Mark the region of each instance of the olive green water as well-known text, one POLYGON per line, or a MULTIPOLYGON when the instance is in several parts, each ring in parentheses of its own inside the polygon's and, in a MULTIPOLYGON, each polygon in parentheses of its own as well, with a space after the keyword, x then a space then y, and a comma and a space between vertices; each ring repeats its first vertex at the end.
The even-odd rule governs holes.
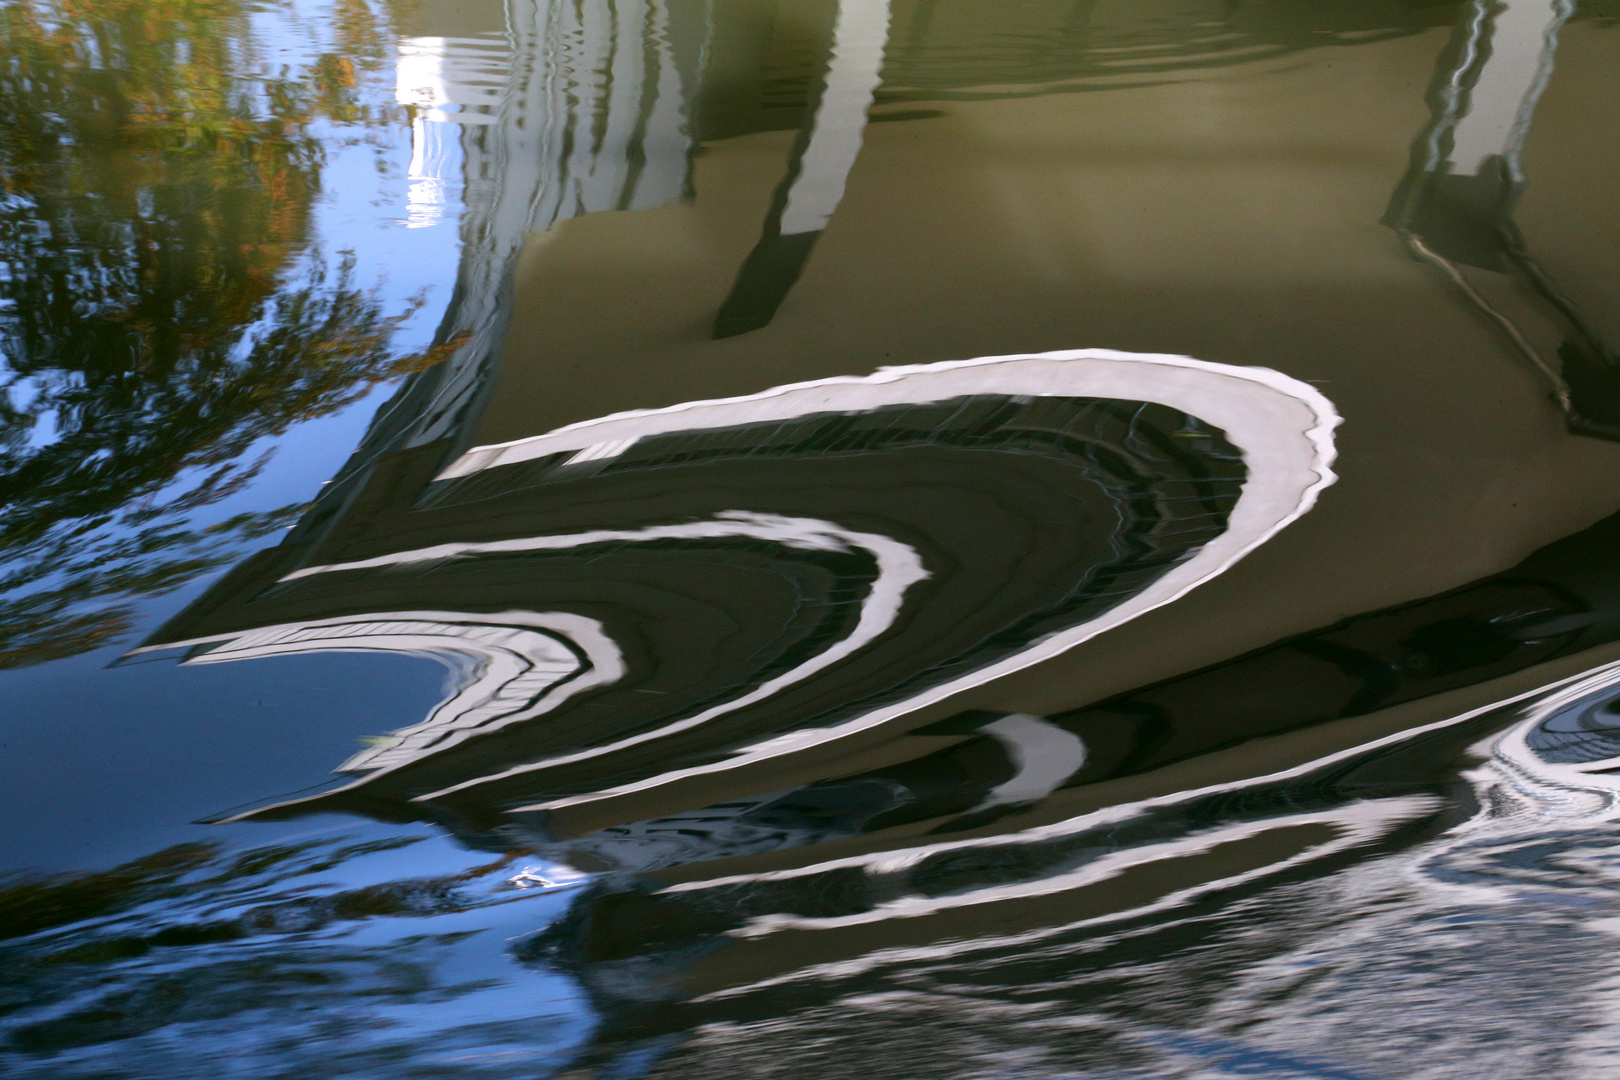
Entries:
POLYGON ((1620 673, 1620 10, 1604 2, 773 0, 300 0, 278 3, 0 0, 0 772, 0 1058, 8 1075, 49 1077, 1166 1078, 1620 1077, 1614 986, 1620 673))

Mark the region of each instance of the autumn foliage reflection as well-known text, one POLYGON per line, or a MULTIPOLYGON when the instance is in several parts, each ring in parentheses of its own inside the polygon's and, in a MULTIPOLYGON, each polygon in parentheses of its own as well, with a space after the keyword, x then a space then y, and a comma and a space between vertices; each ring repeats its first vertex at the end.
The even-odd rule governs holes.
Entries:
POLYGON ((230 550, 289 521, 292 508, 193 527, 194 512, 240 490, 265 462, 248 451, 261 440, 352 403, 372 385, 440 361, 449 348, 400 357, 390 343, 411 310, 389 314, 345 259, 330 265, 314 248, 311 224, 327 142, 359 126, 397 122, 391 101, 367 102, 365 76, 391 57, 387 11, 361 0, 342 0, 320 28, 321 49, 297 67, 264 52, 261 8, 242 0, 0 0, 0 431, 0 501, 0 666, 18 666, 82 652, 116 637, 129 623, 129 598, 168 591, 229 557, 230 550))

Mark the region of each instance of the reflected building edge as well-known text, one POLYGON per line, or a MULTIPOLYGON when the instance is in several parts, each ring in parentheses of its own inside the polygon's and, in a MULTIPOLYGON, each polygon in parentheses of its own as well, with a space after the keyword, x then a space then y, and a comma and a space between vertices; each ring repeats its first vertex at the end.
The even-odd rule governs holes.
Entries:
MULTIPOLYGON (((461 254, 453 292, 433 345, 452 350, 446 360, 408 380, 380 411, 353 457, 322 498, 328 506, 340 504, 383 452, 452 440, 480 410, 508 320, 512 268, 526 237, 579 214, 653 207, 680 199, 690 187, 691 101, 708 27, 697 5, 652 1, 603 8, 555 3, 492 5, 482 15, 504 28, 477 38, 419 35, 400 41, 396 96, 412 113, 413 152, 409 170, 412 225, 441 217, 453 187, 461 192, 461 254)), ((466 12, 453 8, 442 15, 449 27, 467 19, 466 12)))

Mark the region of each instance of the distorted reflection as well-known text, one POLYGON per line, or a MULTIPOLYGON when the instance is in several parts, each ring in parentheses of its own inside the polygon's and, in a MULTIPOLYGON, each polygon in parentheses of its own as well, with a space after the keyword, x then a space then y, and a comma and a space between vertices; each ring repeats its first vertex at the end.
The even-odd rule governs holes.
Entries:
MULTIPOLYGON (((332 735, 283 783, 244 751, 230 769, 234 805, 196 805, 212 840, 0 879, 0 1062, 50 1078, 246 1075, 525 1077, 1384 1077, 1620 1075, 1612 824, 1620 810, 1620 369, 1611 353, 1616 207, 1600 168, 1620 145, 1586 96, 1618 90, 1613 11, 1568 0, 1149 0, 443 0, 143 5, 125 0, 0 0, 0 348, 4 357, 0 662, 36 700, 68 700, 65 679, 104 686, 100 727, 62 723, 60 767, 107 789, 99 815, 143 813, 126 791, 187 784, 187 754, 221 727, 129 723, 127 686, 166 687, 155 708, 191 718, 201 677, 241 679, 240 728, 287 722, 246 708, 263 679, 284 678, 332 735), (335 653, 390 719, 369 733, 310 672, 335 653), (429 707, 377 675, 417 664, 445 678, 429 707), (109 670, 52 667, 117 643, 109 670)), ((80 814, 66 795, 12 816, 80 814)))
POLYGON ((795 143, 787 174, 775 194, 761 240, 749 254, 715 321, 714 337, 726 337, 762 327, 769 322, 801 272, 817 237, 827 224, 842 197, 859 149, 867 115, 880 79, 890 19, 889 0, 839 0, 825 77, 815 102, 813 120, 795 143))
POLYGON ((336 646, 438 652, 419 613, 489 604, 488 616, 437 620, 431 630, 482 661, 431 718, 361 754, 344 768, 363 775, 336 791, 259 812, 400 805, 394 815, 455 814, 486 828, 500 824, 502 806, 546 818, 804 752, 885 726, 994 675, 1033 663, 1186 592, 1305 511, 1330 480, 1332 407, 1312 388, 1276 374, 1173 358, 1101 353, 992 358, 782 387, 758 395, 605 418, 511 444, 474 449, 435 478, 412 449, 382 459, 354 503, 370 509, 304 533, 238 567, 222 590, 165 628, 147 649, 222 645, 193 658, 207 661, 336 646), (514 639, 521 624, 548 624, 554 636, 503 650, 510 663, 494 668, 481 638, 514 639), (366 496, 378 489, 396 493, 389 508, 366 496))
POLYGON ((163 1035, 182 1025, 239 1069, 264 1074, 296 1065, 323 1075, 364 1075, 378 1059, 410 1060, 415 1068, 456 1069, 459 1062, 522 1060, 532 1069, 559 1064, 583 1025, 582 1003, 564 980, 516 972, 503 954, 504 939, 546 919, 559 901, 531 884, 512 858, 471 857, 425 835, 383 836, 340 835, 232 851, 205 844, 180 845, 100 873, 21 884, 0 891, 8 975, 3 992, 11 1051, 45 1058, 58 1076, 101 1071, 105 1051, 113 1048, 126 1075, 191 1075, 196 1051, 163 1035))
POLYGON ((1620 363, 1595 327, 1527 249, 1523 234, 1513 223, 1513 211, 1526 180, 1520 156, 1539 99, 1552 72, 1560 29, 1575 10, 1571 0, 1475 0, 1444 59, 1433 121, 1414 147, 1412 168, 1397 190, 1385 220, 1405 236, 1416 254, 1438 265, 1478 309, 1498 324, 1518 352, 1545 376, 1573 431, 1606 438, 1620 438, 1620 363), (1458 263, 1493 271, 1517 273, 1545 304, 1546 314, 1564 333, 1556 368, 1542 355, 1517 324, 1485 298, 1458 267, 1458 263))
POLYGON ((5 598, 0 664, 19 667, 92 649, 128 632, 134 611, 129 599, 168 592, 293 519, 297 507, 223 515, 213 511, 253 482, 274 451, 268 441, 302 422, 343 410, 374 385, 442 361, 436 348, 402 354, 394 340, 424 300, 390 297, 359 279, 355 257, 315 235, 323 168, 332 146, 388 123, 373 93, 390 46, 385 16, 361 2, 300 32, 285 17, 231 0, 180 7, 106 0, 78 5, 20 2, 0 7, 0 354, 5 358, 0 494, 9 510, 0 541, 5 598))

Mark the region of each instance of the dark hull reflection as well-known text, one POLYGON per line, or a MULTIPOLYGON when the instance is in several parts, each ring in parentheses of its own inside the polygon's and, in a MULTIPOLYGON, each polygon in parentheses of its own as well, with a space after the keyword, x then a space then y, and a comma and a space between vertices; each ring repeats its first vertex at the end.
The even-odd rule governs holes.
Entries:
MULTIPOLYGON (((885 769, 820 782, 744 805, 621 826, 552 851, 636 849, 663 830, 710 831, 716 854, 728 855, 726 810, 742 820, 828 823, 841 813, 880 835, 818 861, 737 859, 664 876, 637 890, 604 886, 530 947, 532 956, 579 972, 635 1039, 710 1019, 779 1015, 831 995, 856 995, 899 984, 967 981, 977 993, 1032 1001, 1065 996, 1096 977, 1120 958, 1097 943, 1099 928, 1118 924, 1131 950, 1187 949, 1186 919, 1202 934, 1223 929, 1216 913, 1245 895, 1383 856, 1454 829, 1474 808, 1440 766, 1519 715, 1513 706, 1478 709, 1309 763, 1258 755, 1275 774, 1062 816, 1064 793, 1158 769, 1258 737, 1372 713, 1464 685, 1482 682, 1620 639, 1620 581, 1608 563, 1620 533, 1619 516, 1537 553, 1509 572, 1431 599, 1358 618, 1197 673, 1044 720, 1086 746, 1086 762, 1042 805, 986 827, 985 815, 960 814, 986 781, 1007 776, 1009 753, 983 736, 885 769), (705 1004, 672 1007, 696 991, 705 1004)), ((1499 744, 1504 779, 1556 802, 1592 801, 1587 813, 1615 805, 1620 740, 1610 664, 1546 699, 1499 744)), ((965 733, 993 718, 965 714, 912 735, 965 733)))
POLYGON ((616 419, 469 455, 434 481, 429 451, 401 451, 375 473, 340 523, 318 522, 243 565, 157 639, 202 650, 193 663, 326 648, 388 649, 462 658, 468 667, 460 690, 421 724, 384 739, 342 767, 361 778, 331 793, 267 807, 257 817, 345 808, 397 819, 434 815, 472 833, 518 818, 532 828, 570 805, 668 787, 848 736, 898 718, 1029 653, 1049 654, 1196 583, 1304 509, 1328 475, 1320 443, 1330 418, 1310 389, 1178 361, 1103 355, 1031 358, 911 370, 903 379, 848 380, 616 419), (1075 397, 951 393, 952 385, 1046 383, 1055 374, 1103 385, 1107 378, 1182 376, 1238 395, 1229 410, 1252 446, 1249 468, 1222 432, 1169 405, 1075 397), (886 395, 898 401, 854 413, 828 408, 841 395, 853 401, 886 395), (551 453, 557 438, 586 445, 551 453))
MULTIPOLYGON (((1560 901, 1603 908, 1602 885, 1579 877, 1585 821, 1612 819, 1615 791, 1589 782, 1577 785, 1511 750, 1528 726, 1502 708, 1444 730, 1353 755, 1293 777, 1131 808, 1135 813, 1015 844, 989 839, 888 866, 865 880, 829 868, 814 877, 599 896, 527 948, 535 963, 578 971, 617 1027, 586 1059, 604 1075, 635 1054, 658 1053, 660 1077, 718 1077, 717 1062, 781 1075, 869 1068, 877 1075, 980 1075, 1008 1058, 1105 1075, 1276 1075, 1358 1080, 1395 1075, 1401 1045, 1350 1058, 1330 1040, 1300 1040, 1300 1029, 1378 1039, 1359 1014, 1393 998, 1427 1011, 1460 993, 1505 1010, 1479 1025, 1505 1042, 1478 1051, 1507 1070, 1520 1052, 1510 1038, 1524 1020, 1514 997, 1547 985, 1538 957, 1601 980, 1608 937, 1555 910, 1560 901), (1467 747, 1512 723, 1487 765, 1469 769, 1467 747), (1487 959, 1455 946, 1464 925, 1472 946, 1504 951, 1487 959), (1402 977, 1414 965, 1433 972, 1422 993, 1402 977)), ((1584 1019, 1557 990, 1533 994, 1574 1051, 1584 1019)), ((1471 1046, 1470 1032, 1438 1036, 1455 1053, 1471 1046)), ((1612 853, 1601 847, 1585 853, 1595 863, 1612 853)), ((1612 669, 1599 693, 1613 695, 1612 669)))
MULTIPOLYGON (((522 946, 523 958, 574 973, 606 1020, 593 1053, 610 1056, 714 1017, 767 1016, 906 975, 965 964, 1002 987, 1043 980, 1030 949, 1070 967, 1102 926, 1151 927, 1158 921, 1400 850, 1459 822, 1459 800, 1431 767, 1514 717, 1510 709, 1477 709, 1380 740, 1341 736, 1337 753, 1254 757, 1245 776, 1154 795, 1091 796, 1248 742, 1368 716, 1536 668, 1620 639, 1620 579, 1609 564, 1620 520, 1612 517, 1478 583, 1296 637, 1204 670, 1049 717, 970 710, 933 720, 928 694, 1121 610, 1253 524, 1239 513, 1276 471, 1300 475, 1290 514, 1324 481, 1324 460, 1293 413, 1294 463, 1240 418, 1274 405, 1277 387, 1256 383, 1220 429, 1167 405, 1081 397, 953 396, 846 412, 826 408, 825 385, 613 418, 467 454, 438 474, 423 452, 396 454, 338 522, 325 521, 245 566, 160 635, 206 663, 315 648, 386 648, 471 656, 460 690, 423 723, 380 741, 343 766, 356 780, 237 817, 278 817, 336 808, 392 820, 436 819, 475 847, 520 848, 602 875, 559 924, 522 946), (768 422, 722 423, 787 395, 768 422), (804 416, 790 396, 808 391, 820 405, 804 416), (885 741, 856 738, 877 715, 885 741)), ((1097 357, 1165 378, 1154 358, 1097 357)))

